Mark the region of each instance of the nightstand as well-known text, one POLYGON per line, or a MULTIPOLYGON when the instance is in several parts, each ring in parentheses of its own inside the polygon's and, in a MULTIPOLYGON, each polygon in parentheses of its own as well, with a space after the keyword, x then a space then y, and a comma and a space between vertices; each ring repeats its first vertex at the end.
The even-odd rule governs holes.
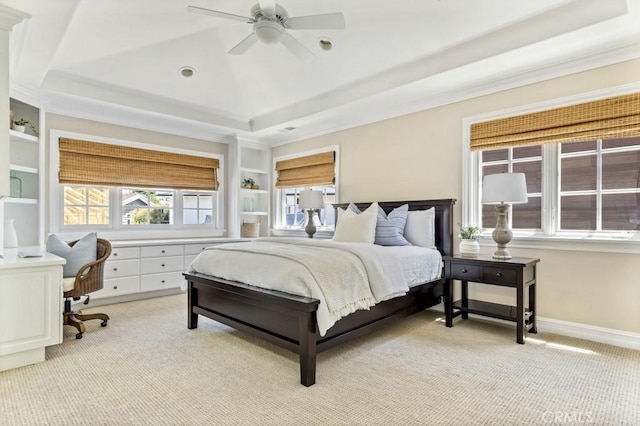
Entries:
POLYGON ((453 327, 453 318, 460 316, 464 319, 468 319, 468 313, 516 322, 516 343, 525 344, 524 336, 525 330, 531 333, 537 333, 535 308, 536 296, 536 266, 540 259, 524 258, 514 258, 510 260, 496 260, 489 256, 480 255, 476 257, 448 256, 443 257, 446 281, 445 290, 445 311, 447 327, 453 327), (468 282, 516 288, 516 302, 515 306, 487 302, 468 298, 468 282), (453 301, 453 280, 459 280, 461 284, 461 299, 453 301))

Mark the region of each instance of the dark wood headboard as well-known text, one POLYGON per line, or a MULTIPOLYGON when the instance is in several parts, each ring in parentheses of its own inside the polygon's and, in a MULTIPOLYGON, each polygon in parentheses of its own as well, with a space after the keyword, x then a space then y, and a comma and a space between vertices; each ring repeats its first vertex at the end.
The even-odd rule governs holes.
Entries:
MULTIPOLYGON (((443 256, 453 256, 453 207, 456 201, 455 199, 440 199, 438 200, 393 201, 378 202, 379 206, 387 213, 400 206, 408 204, 410 210, 424 210, 435 207, 435 238, 436 246, 443 256)), ((355 202, 354 204, 362 211, 371 205, 371 202, 355 202)), ((346 209, 350 203, 338 203, 333 205, 336 210, 336 220, 337 218, 337 208, 341 208, 346 209)))

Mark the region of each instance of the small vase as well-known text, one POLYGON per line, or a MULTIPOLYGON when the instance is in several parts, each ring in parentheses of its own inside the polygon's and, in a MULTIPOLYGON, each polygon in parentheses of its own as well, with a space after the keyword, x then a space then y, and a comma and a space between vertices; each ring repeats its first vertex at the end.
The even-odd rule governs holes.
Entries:
POLYGON ((14 130, 21 133, 25 133, 26 129, 26 126, 19 125, 15 125, 14 123, 13 130, 14 130))
POLYGON ((15 229, 14 224, 15 219, 10 219, 5 223, 4 234, 4 248, 13 248, 18 247, 18 241, 17 234, 15 229))
POLYGON ((10 197, 15 198, 21 198, 22 196, 22 180, 18 177, 16 175, 15 171, 11 171, 10 174, 10 197))
POLYGON ((459 249, 460 255, 464 257, 477 257, 480 251, 480 247, 479 242, 475 239, 462 239, 460 242, 459 249))

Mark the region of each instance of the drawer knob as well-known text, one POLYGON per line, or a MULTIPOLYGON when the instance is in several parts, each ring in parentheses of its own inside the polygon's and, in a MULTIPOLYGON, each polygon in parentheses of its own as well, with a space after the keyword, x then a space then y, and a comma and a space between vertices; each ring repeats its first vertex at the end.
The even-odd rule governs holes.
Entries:
POLYGON ((462 271, 462 273, 467 273, 468 272, 466 268, 463 268, 462 271))
POLYGON ((497 272, 496 275, 496 277, 502 277, 502 273, 501 272, 497 272))
POLYGON ((113 286, 113 289, 116 290, 118 289, 118 286, 113 286))
POLYGON ((165 266, 164 262, 162 265, 161 263, 161 267, 165 267, 165 266))
POLYGON ((114 255, 113 256, 115 257, 119 254, 116 252, 112 254, 114 255))
POLYGON ((164 285, 165 281, 166 280, 161 280, 161 284, 162 282, 164 285))
POLYGON ((118 271, 118 268, 113 268, 113 271, 118 271))
POLYGON ((165 250, 162 250, 161 253, 164 254, 165 254, 165 250))

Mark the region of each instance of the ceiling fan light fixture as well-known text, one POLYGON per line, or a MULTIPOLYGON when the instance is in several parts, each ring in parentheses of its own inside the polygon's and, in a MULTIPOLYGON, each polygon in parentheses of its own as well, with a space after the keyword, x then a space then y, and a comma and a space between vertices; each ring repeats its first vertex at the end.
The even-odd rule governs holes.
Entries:
POLYGON ((266 44, 274 44, 279 43, 283 39, 285 30, 282 25, 276 22, 268 20, 262 20, 255 23, 254 26, 254 31, 259 40, 266 44))

